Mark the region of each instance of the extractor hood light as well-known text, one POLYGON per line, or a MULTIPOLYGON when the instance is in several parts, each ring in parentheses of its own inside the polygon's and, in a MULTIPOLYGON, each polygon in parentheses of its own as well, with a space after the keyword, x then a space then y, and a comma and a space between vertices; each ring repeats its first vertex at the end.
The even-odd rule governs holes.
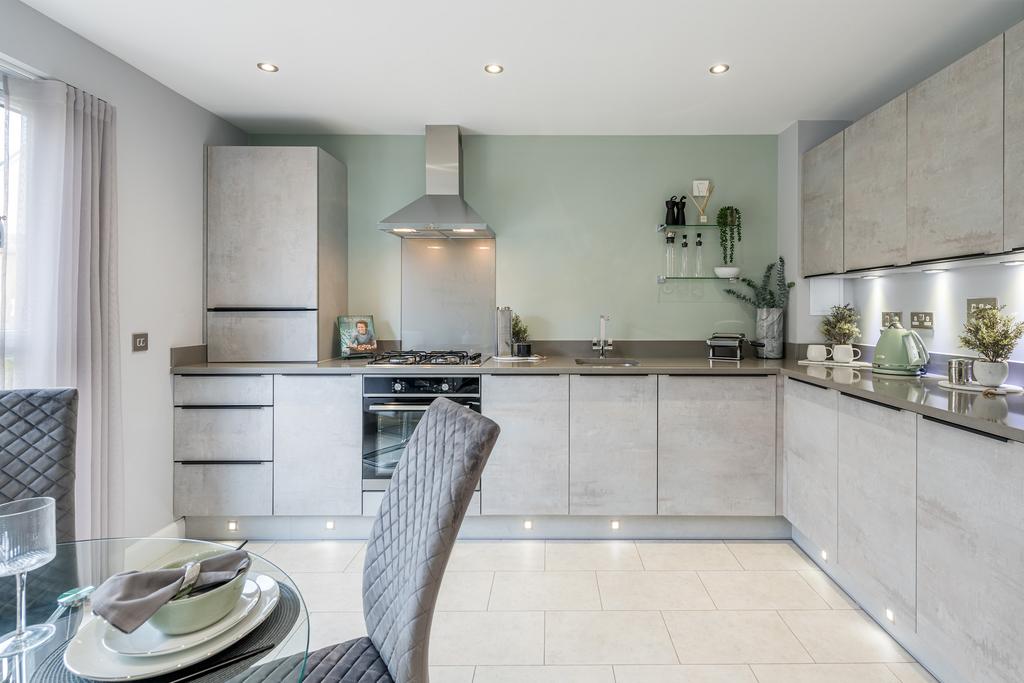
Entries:
POLYGON ((455 228, 452 232, 459 233, 475 233, 477 230, 474 228, 455 228))
POLYGON ((504 71, 504 67, 500 64, 494 63, 489 63, 484 66, 484 71, 489 74, 494 75, 500 74, 504 71))
POLYGON ((413 233, 417 232, 414 228, 396 228, 392 230, 395 233, 399 233, 404 234, 409 233, 413 233))
POLYGON ((1012 260, 1008 261, 1000 262, 1005 266, 1019 266, 1024 265, 1024 260, 1012 260))
POLYGON ((260 70, 267 73, 275 73, 279 71, 279 67, 275 64, 267 62, 258 62, 256 66, 260 70))
POLYGON ((868 280, 875 280, 880 278, 882 276, 876 275, 866 275, 861 277, 863 278, 861 279, 868 280))
POLYGON ((444 247, 437 245, 428 245, 427 248, 433 250, 440 250, 444 247))
POLYGON ((720 75, 725 73, 730 70, 730 65, 722 63, 720 63, 711 66, 709 70, 711 74, 716 75, 720 75))
POLYGON ((947 272, 947 269, 935 268, 929 268, 931 269, 926 269, 921 272, 928 274, 936 274, 940 273, 947 272))

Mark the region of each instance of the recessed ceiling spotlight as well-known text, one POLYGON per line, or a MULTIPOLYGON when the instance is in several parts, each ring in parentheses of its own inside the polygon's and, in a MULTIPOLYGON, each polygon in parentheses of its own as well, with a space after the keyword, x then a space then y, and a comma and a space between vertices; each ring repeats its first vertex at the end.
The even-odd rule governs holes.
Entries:
POLYGON ((880 278, 882 276, 874 275, 866 275, 861 277, 863 278, 861 279, 870 280, 875 280, 880 278))
POLYGON ((264 72, 271 73, 275 73, 279 71, 279 67, 275 64, 267 62, 258 62, 256 66, 260 70, 264 72))
POLYGON ((926 269, 921 272, 928 274, 936 274, 940 273, 947 272, 947 269, 935 268, 929 268, 931 269, 926 269))
POLYGON ((711 74, 716 75, 723 74, 730 70, 730 65, 722 63, 711 65, 709 70, 711 74))
POLYGON ((1019 266, 1024 265, 1024 260, 1012 260, 1008 261, 1000 262, 1005 266, 1019 266))
POLYGON ((484 71, 489 74, 495 75, 500 74, 504 71, 504 67, 500 64, 495 63, 491 63, 484 66, 484 71))

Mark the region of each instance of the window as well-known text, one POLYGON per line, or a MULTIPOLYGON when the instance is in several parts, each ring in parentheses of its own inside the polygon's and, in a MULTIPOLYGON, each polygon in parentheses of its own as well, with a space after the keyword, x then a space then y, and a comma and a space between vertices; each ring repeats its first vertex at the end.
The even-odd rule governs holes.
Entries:
POLYGON ((0 376, 0 388, 14 387, 14 371, 19 345, 24 345, 24 325, 19 330, 19 324, 25 316, 25 311, 19 310, 18 283, 20 276, 18 265, 19 248, 24 241, 24 222, 21 218, 24 201, 24 162, 23 153, 25 126, 24 117, 16 110, 12 109, 8 76, 3 76, 0 80, 0 167, 0 358, 3 364, 0 376))

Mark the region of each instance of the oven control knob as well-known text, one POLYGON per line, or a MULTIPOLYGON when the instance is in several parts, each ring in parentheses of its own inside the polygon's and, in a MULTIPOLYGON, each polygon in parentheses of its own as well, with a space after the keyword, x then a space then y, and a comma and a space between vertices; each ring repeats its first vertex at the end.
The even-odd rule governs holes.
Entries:
POLYGON ((450 386, 447 382, 443 382, 440 386, 440 388, 442 392, 446 392, 450 390, 450 386))
POLYGON ((405 383, 401 381, 394 381, 393 388, 394 392, 399 393, 405 391, 405 383))

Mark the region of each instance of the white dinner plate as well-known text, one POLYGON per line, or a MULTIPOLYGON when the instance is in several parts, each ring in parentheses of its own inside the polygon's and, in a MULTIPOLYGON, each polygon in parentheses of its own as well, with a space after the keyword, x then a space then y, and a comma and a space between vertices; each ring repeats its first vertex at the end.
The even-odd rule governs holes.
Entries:
POLYGON ((276 581, 269 576, 258 574, 250 578, 259 585, 260 595, 255 608, 234 626, 199 646, 173 653, 150 657, 131 657, 118 655, 102 645, 102 638, 108 627, 104 620, 94 616, 84 623, 67 646, 63 656, 64 664, 71 673, 84 678, 100 681, 127 681, 147 678, 180 670, 204 660, 236 643, 260 625, 273 611, 280 599, 280 590, 276 581))
POLYGON ((129 635, 108 624, 101 638, 102 645, 114 653, 124 656, 141 657, 161 656, 199 646, 235 626, 253 610, 259 601, 261 590, 255 581, 246 579, 240 598, 231 611, 221 619, 207 627, 191 633, 175 635, 165 634, 147 622, 129 635))

